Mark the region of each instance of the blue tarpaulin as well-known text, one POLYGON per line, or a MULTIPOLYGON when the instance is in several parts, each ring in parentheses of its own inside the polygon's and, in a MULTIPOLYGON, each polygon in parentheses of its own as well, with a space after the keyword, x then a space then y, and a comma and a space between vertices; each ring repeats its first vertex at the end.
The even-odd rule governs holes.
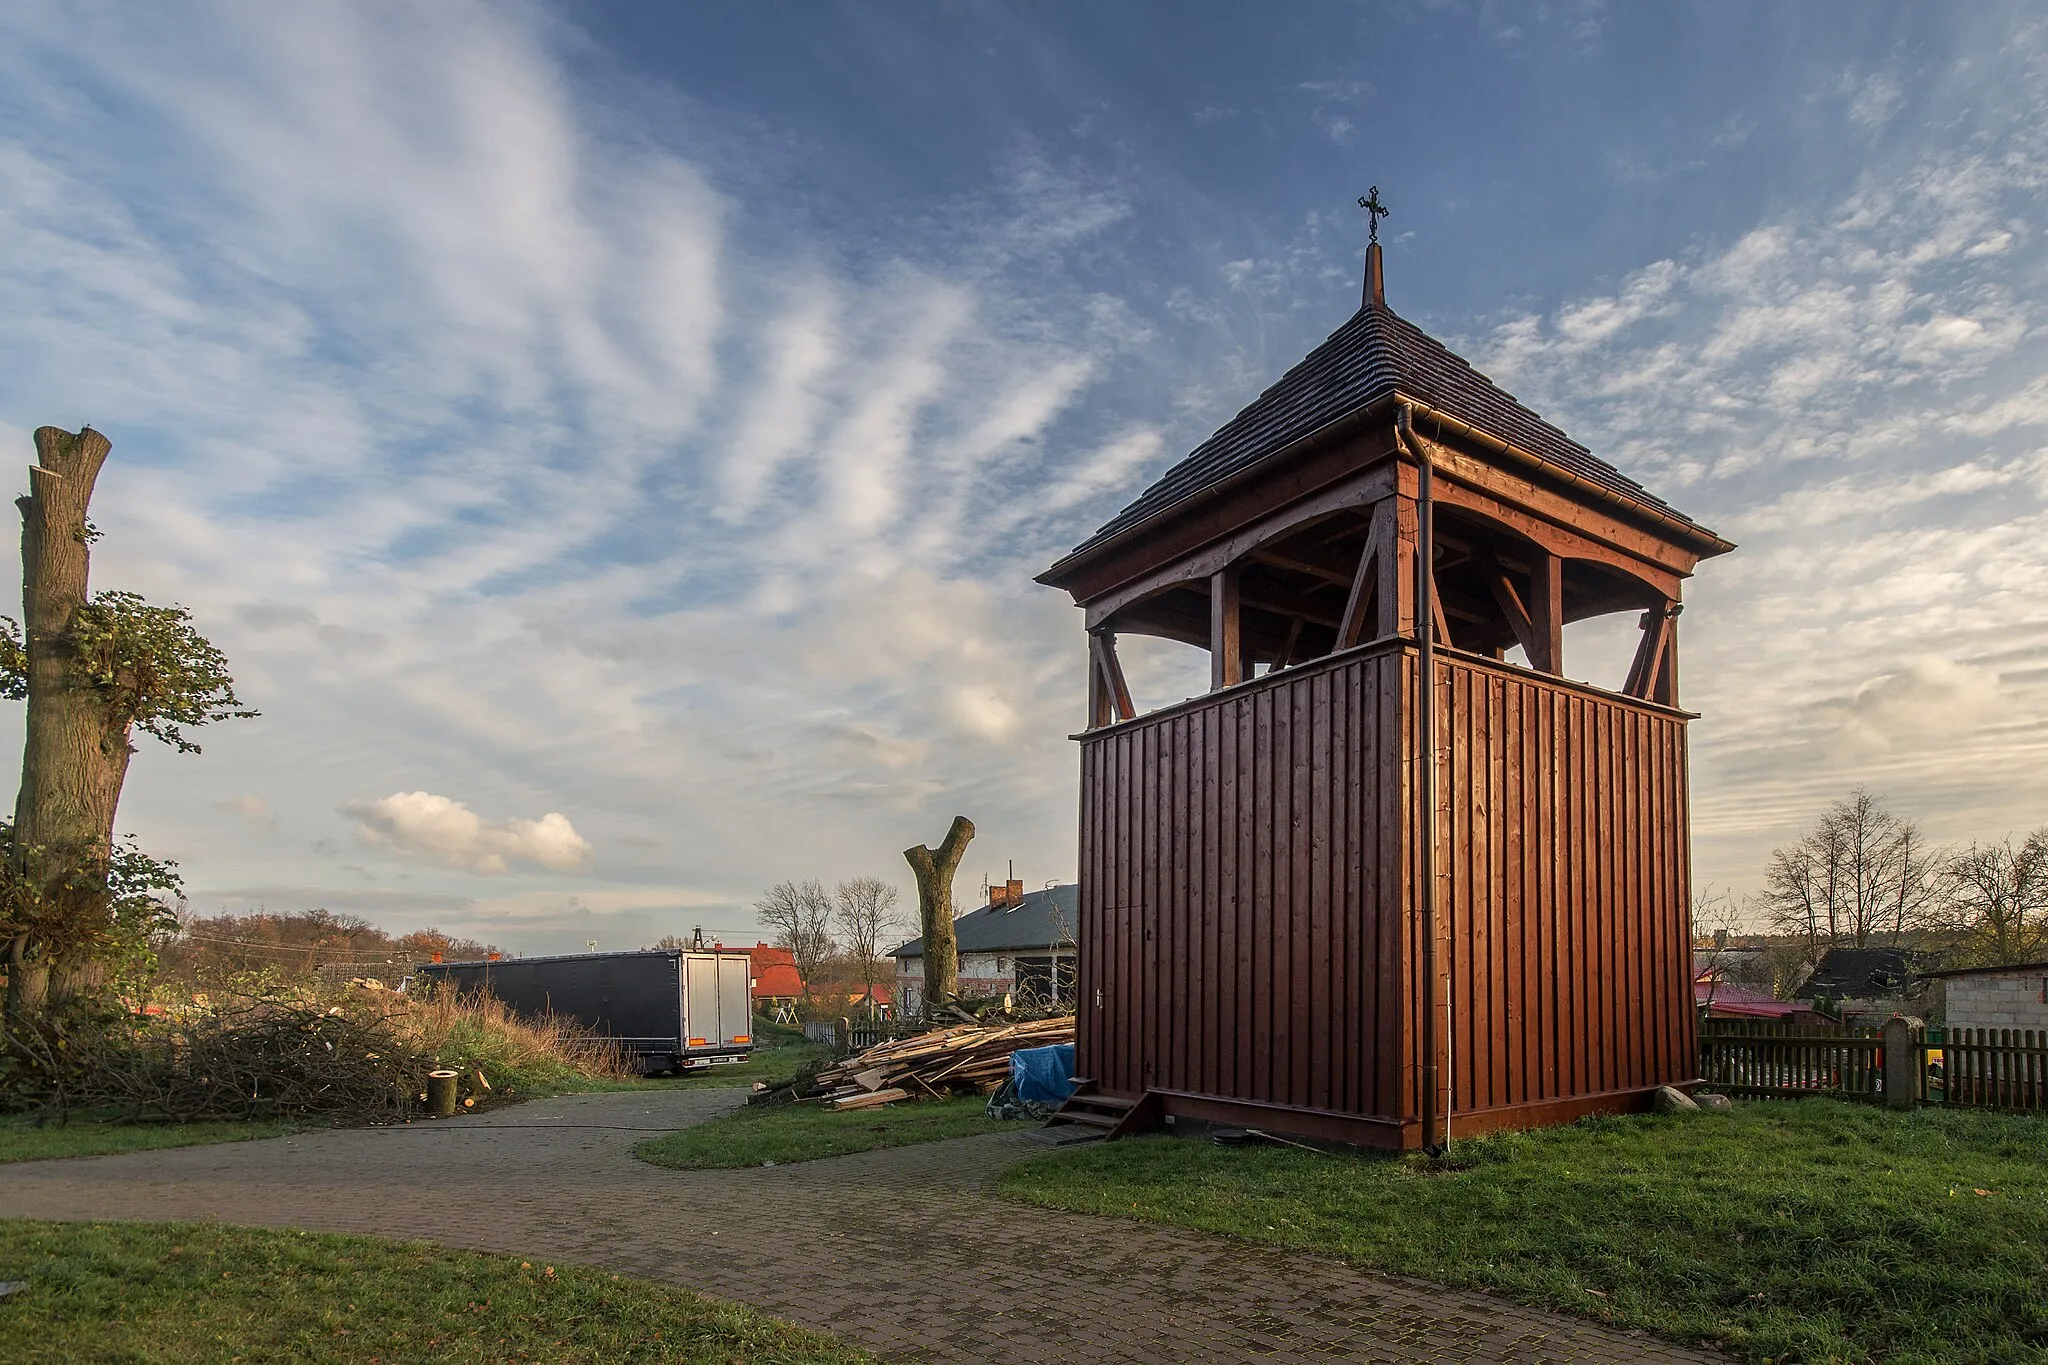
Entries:
POLYGON ((1065 1102, 1074 1089, 1075 1048, 1073 1043, 1016 1050, 1011 1056, 1011 1077, 1017 1101, 1055 1107, 1065 1102))

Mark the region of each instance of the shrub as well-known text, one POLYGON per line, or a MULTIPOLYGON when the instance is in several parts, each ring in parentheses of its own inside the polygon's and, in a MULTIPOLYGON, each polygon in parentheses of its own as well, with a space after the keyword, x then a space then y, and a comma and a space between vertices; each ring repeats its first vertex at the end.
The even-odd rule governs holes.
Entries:
POLYGON ((321 1117, 348 1124, 410 1115, 424 1099, 426 1072, 441 1066, 463 1073, 464 1106, 476 1108, 562 1088, 586 1077, 624 1075, 626 1061, 615 1045, 556 1018, 521 1020, 494 998, 441 993, 420 998, 359 985, 327 998, 302 988, 269 986, 212 1000, 196 998, 166 1012, 142 1012, 117 1002, 80 1005, 28 1022, 0 1027, 0 1107, 66 1117, 73 1109, 114 1109, 130 1120, 256 1119, 321 1117))

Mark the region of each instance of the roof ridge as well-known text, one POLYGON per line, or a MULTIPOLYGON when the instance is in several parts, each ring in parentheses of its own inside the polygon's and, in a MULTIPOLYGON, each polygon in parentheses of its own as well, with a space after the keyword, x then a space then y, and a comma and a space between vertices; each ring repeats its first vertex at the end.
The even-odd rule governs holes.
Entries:
POLYGON ((1367 302, 1183 458, 1173 464, 1132 502, 1071 553, 1079 554, 1229 479, 1317 431, 1397 393, 1434 407, 1577 477, 1688 524, 1691 520, 1532 410, 1470 362, 1383 303, 1367 302))

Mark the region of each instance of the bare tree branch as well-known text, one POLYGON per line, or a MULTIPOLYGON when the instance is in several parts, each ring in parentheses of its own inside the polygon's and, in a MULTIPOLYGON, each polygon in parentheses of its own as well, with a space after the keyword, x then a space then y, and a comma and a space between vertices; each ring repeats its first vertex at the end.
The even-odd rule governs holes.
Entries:
POLYGON ((1793 844, 1773 850, 1766 871, 1763 899, 1767 914, 1780 931, 1801 936, 1814 956, 1832 947, 1898 946, 1910 932, 1931 927, 1938 917, 1936 870, 1941 856, 1927 845, 1917 826, 1885 809, 1881 796, 1859 787, 1849 797, 1832 803, 1814 827, 1793 844))
POLYGON ((899 911, 900 893, 896 887, 875 877, 857 877, 841 881, 834 890, 834 922, 844 950, 860 980, 864 995, 872 1007, 875 984, 882 974, 881 944, 902 923, 899 911))
POLYGON ((775 942, 790 952, 807 993, 822 976, 822 969, 837 950, 831 936, 832 900, 820 882, 811 879, 800 883, 786 880, 775 885, 754 905, 761 922, 775 931, 775 942))
POLYGON ((1970 846, 1953 854, 1943 863, 1941 881, 1944 905, 1951 928, 1961 936, 1963 950, 1973 961, 1985 965, 2007 965, 2028 961, 2048 950, 2048 826, 2034 831, 2016 846, 2010 837, 2000 843, 1970 846))

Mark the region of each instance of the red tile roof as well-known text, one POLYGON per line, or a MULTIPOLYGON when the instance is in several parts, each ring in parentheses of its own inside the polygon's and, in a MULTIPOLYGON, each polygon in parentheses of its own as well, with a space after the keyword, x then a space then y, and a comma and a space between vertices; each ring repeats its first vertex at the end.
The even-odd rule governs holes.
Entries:
POLYGON ((1769 992, 1725 981, 1716 982, 1706 973, 1694 981, 1695 1002, 1705 1003, 1711 998, 1717 1004, 1757 1004, 1778 1003, 1775 996, 1769 992))
POLYGON ((753 995, 757 998, 781 998, 802 996, 803 984, 790 950, 758 943, 749 952, 750 972, 754 979, 753 995))
POLYGON ((1786 1002, 1778 1000, 1768 992, 1724 981, 1715 982, 1709 972, 1700 975, 1693 983, 1696 1005, 1709 1006, 1714 1017, 1743 1017, 1789 1019, 1798 1015, 1811 1015, 1815 1012, 1810 1002, 1786 1002))

